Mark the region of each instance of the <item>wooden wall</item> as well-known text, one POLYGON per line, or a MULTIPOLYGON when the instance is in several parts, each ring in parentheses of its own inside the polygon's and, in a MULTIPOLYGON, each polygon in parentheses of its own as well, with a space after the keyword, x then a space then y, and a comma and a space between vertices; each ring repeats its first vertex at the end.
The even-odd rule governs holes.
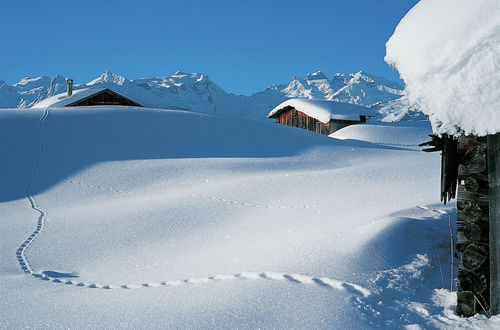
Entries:
POLYGON ((307 116, 304 112, 299 111, 292 107, 288 107, 288 108, 276 117, 278 123, 285 125, 292 126, 309 130, 321 134, 328 135, 329 129, 330 124, 325 124, 314 118, 307 116))
POLYGON ((458 138, 458 157, 459 161, 458 172, 457 207, 457 251, 460 260, 458 278, 457 313, 464 316, 471 316, 481 312, 490 313, 490 284, 489 235, 489 190, 486 142, 485 137, 463 136, 458 138))
POLYGON ((487 136, 487 150, 488 170, 489 192, 489 224, 490 280, 490 295, 491 315, 496 315, 500 314, 500 133, 487 136))
POLYGON ((314 118, 310 117, 304 113, 295 109, 295 108, 289 106, 282 112, 276 117, 278 123, 285 125, 306 129, 324 135, 328 135, 344 127, 354 124, 358 124, 366 121, 366 117, 362 120, 357 121, 351 120, 332 120, 328 123, 324 123, 314 118))

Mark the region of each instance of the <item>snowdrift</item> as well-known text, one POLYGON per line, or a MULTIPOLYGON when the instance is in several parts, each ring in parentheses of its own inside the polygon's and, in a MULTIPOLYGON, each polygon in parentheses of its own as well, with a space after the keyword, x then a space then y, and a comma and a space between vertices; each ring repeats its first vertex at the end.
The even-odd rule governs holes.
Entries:
POLYGON ((355 140, 386 145, 405 146, 411 146, 416 147, 420 144, 429 140, 428 135, 432 133, 429 121, 408 121, 410 122, 392 123, 373 123, 361 125, 352 125, 344 128, 331 134, 330 137, 342 140, 346 140, 350 139, 355 140))

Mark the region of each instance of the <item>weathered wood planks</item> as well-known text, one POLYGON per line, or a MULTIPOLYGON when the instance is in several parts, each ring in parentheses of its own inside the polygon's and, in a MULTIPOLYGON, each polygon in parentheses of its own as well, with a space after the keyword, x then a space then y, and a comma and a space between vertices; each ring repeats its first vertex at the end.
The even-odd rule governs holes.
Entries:
POLYGON ((457 141, 458 182, 457 195, 457 250, 461 255, 458 278, 457 313, 464 316, 472 316, 480 311, 489 314, 490 304, 490 284, 489 219, 489 186, 486 157, 487 150, 485 138, 470 136, 460 136, 457 141))
POLYGON ((487 143, 487 147, 489 190, 489 225, 490 229, 489 233, 490 273, 490 290, 491 314, 495 315, 500 313, 500 133, 488 136, 487 143))

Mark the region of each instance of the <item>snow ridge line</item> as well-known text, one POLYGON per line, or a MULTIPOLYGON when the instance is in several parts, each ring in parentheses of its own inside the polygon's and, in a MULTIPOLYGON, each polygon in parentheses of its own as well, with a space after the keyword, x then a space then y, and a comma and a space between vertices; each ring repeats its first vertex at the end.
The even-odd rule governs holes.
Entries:
POLYGON ((292 274, 273 272, 242 272, 235 274, 222 274, 208 277, 179 280, 174 280, 154 282, 147 282, 140 284, 104 284, 92 282, 70 280, 61 278, 51 277, 44 274, 32 273, 33 276, 42 280, 73 286, 97 289, 133 289, 162 287, 170 287, 191 284, 198 284, 221 281, 244 280, 259 280, 264 279, 278 281, 286 281, 298 284, 317 286, 336 290, 347 291, 354 294, 365 297, 369 296, 371 293, 368 289, 356 284, 327 277, 315 277, 299 274, 292 274))
MULTIPOLYGON (((234 200, 226 199, 222 197, 200 194, 179 194, 175 196, 185 197, 204 198, 217 201, 249 207, 257 208, 272 209, 292 209, 313 208, 318 206, 316 205, 307 205, 285 206, 274 206, 253 204, 234 200)), ((79 185, 84 187, 88 187, 100 190, 104 190, 116 193, 126 194, 138 196, 143 196, 145 195, 124 190, 117 189, 106 186, 100 185, 98 186, 86 183, 76 181, 72 180, 67 180, 64 182, 79 185)))
POLYGON ((25 193, 32 209, 38 212, 39 214, 37 221, 37 226, 30 236, 24 241, 16 251, 16 258, 21 268, 25 274, 33 274, 33 270, 25 254, 27 248, 42 230, 44 221, 46 214, 43 210, 39 208, 35 200, 31 194, 32 187, 39 173, 40 165, 45 152, 44 129, 44 122, 49 114, 49 110, 47 107, 39 120, 40 140, 40 149, 38 157, 33 170, 31 178, 26 188, 25 193))

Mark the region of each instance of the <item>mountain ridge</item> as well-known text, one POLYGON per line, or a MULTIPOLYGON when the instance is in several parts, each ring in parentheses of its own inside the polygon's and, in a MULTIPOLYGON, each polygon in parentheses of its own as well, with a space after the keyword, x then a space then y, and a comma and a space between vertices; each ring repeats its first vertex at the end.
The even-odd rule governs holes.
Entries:
MULTIPOLYGON (((202 73, 187 73, 178 71, 168 76, 130 79, 106 69, 100 76, 86 83, 75 84, 73 89, 90 88, 111 88, 149 107, 184 109, 199 112, 217 113, 262 120, 273 107, 289 98, 302 98, 335 101, 360 105, 370 107, 379 107, 400 98, 403 94, 403 86, 384 78, 372 75, 363 71, 349 74, 337 73, 330 78, 321 71, 306 74, 304 78, 294 76, 289 83, 271 85, 262 91, 256 92, 249 96, 233 94, 226 91, 202 73)), ((0 81, 0 108, 29 108, 38 102, 46 98, 66 91, 66 84, 64 76, 57 75, 53 77, 43 76, 32 78, 26 76, 12 86, 0 81)))

